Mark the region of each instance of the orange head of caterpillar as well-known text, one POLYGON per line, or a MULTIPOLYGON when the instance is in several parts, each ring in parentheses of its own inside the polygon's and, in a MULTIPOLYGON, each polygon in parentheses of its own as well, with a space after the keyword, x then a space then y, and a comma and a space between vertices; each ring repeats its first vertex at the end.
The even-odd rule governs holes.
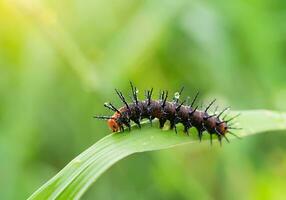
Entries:
POLYGON ((111 118, 111 119, 108 120, 107 123, 109 127, 112 131, 113 132, 118 132, 120 129, 122 125, 119 123, 117 119, 121 116, 120 113, 116 112, 111 118))

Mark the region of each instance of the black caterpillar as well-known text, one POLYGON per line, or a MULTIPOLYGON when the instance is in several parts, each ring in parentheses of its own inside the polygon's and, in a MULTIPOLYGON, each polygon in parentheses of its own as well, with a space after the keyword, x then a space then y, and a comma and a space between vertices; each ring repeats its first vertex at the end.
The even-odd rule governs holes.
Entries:
POLYGON ((211 101, 209 105, 202 111, 198 110, 198 106, 194 107, 194 106, 199 94, 198 92, 190 104, 188 103, 189 99, 188 97, 187 100, 180 102, 179 98, 184 88, 183 86, 180 92, 175 93, 175 96, 172 101, 167 101, 168 95, 168 91, 162 91, 159 95, 159 100, 152 100, 153 89, 145 91, 146 100, 138 101, 138 91, 130 81, 132 94, 132 103, 128 103, 122 93, 116 89, 115 90, 120 99, 124 104, 124 106, 118 109, 112 103, 105 103, 104 106, 109 109, 115 112, 112 116, 94 116, 95 118, 108 120, 108 125, 113 132, 124 131, 124 126, 131 130, 130 122, 132 121, 141 128, 140 120, 148 118, 152 127, 152 120, 156 118, 159 120, 160 128, 163 128, 166 121, 170 121, 170 128, 175 130, 176 134, 177 132, 176 124, 182 123, 184 127, 184 132, 189 135, 188 131, 191 127, 195 127, 198 132, 198 136, 201 141, 204 130, 205 131, 210 134, 210 140, 212 144, 212 134, 216 135, 220 143, 223 137, 228 143, 229 141, 225 134, 229 133, 237 137, 239 137, 229 130, 234 129, 240 129, 230 126, 229 122, 236 118, 238 115, 226 120, 227 115, 221 118, 222 114, 230 108, 225 108, 218 114, 209 114, 208 112, 209 108, 213 105, 216 100, 211 101))

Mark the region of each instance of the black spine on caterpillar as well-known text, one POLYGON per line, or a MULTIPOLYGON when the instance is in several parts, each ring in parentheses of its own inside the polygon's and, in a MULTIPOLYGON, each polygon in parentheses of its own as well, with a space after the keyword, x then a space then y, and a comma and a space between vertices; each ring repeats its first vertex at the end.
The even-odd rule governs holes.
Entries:
POLYGON ((210 138, 211 144, 213 133, 217 136, 220 143, 221 143, 223 137, 228 143, 229 141, 226 135, 228 133, 238 137, 238 136, 229 130, 234 129, 238 129, 229 125, 229 122, 236 118, 238 115, 226 120, 226 114, 222 119, 221 116, 230 108, 225 108, 218 114, 213 114, 211 115, 207 112, 216 100, 211 101, 204 111, 198 110, 198 106, 194 106, 199 94, 197 93, 190 104, 188 102, 189 98, 185 101, 180 102, 179 99, 184 87, 179 92, 175 93, 173 101, 168 101, 168 91, 161 91, 159 95, 159 100, 152 100, 153 89, 145 91, 145 95, 146 99, 141 101, 138 98, 138 90, 130 81, 132 96, 132 103, 127 102, 123 94, 119 90, 115 89, 116 92, 124 106, 118 109, 110 103, 105 103, 104 106, 115 113, 111 116, 95 116, 95 118, 107 120, 108 121, 108 125, 113 132, 124 131, 124 126, 131 130, 130 122, 133 121, 141 129, 141 125, 140 123, 142 119, 148 119, 152 126, 152 120, 156 118, 159 119, 160 128, 163 128, 166 121, 170 121, 170 128, 175 130, 176 134, 177 132, 176 124, 182 123, 184 127, 184 132, 189 135, 189 129, 194 126, 198 132, 198 136, 201 141, 202 135, 204 131, 210 134, 210 138))

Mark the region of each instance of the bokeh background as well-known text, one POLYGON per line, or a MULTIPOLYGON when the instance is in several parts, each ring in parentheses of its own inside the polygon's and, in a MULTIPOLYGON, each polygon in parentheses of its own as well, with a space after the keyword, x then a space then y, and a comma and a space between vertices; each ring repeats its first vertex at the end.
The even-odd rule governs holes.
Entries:
MULTIPOLYGON (((232 1, 222 0, 213 1, 207 0, 144 0, 135 1, 127 0, 72 0, 1 0, 0 5, 0 184, 0 199, 25 199, 40 186, 54 175, 73 158, 88 147, 109 133, 106 123, 92 118, 93 114, 110 114, 102 106, 107 100, 121 105, 114 93, 114 88, 121 88, 126 95, 129 91, 129 79, 138 86, 142 98, 144 89, 154 87, 156 95, 161 88, 175 92, 184 84, 185 93, 192 96, 199 90, 202 94, 201 101, 216 97, 221 108, 230 105, 234 110, 257 109, 261 108, 286 111, 286 85, 286 2, 282 0, 236 0, 232 1)), ((211 147, 207 144, 192 144, 168 150, 134 155, 116 164, 101 177, 84 196, 83 199, 155 199, 285 199, 286 177, 286 136, 285 132, 263 134, 249 137, 226 144, 221 149, 218 144, 211 147)))

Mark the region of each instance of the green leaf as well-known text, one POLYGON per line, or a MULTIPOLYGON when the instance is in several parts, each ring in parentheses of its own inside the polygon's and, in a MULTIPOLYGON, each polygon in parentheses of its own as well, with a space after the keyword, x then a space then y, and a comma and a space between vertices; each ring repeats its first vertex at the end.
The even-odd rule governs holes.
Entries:
MULTIPOLYGON (((190 131, 190 137, 183 133, 182 126, 179 126, 179 133, 175 134, 173 130, 162 130, 158 128, 158 122, 154 122, 152 127, 147 123, 143 124, 143 128, 140 130, 134 127, 132 132, 117 133, 108 135, 99 141, 75 158, 69 164, 50 180, 35 192, 29 199, 79 199, 90 186, 110 167, 118 161, 134 153, 170 148, 179 145, 197 142, 199 142, 196 131, 193 127, 190 131)), ((235 133, 242 137, 269 131, 286 130, 286 113, 282 113, 263 110, 257 110, 255 111, 241 111, 241 116, 234 120, 238 123, 236 125, 244 129, 240 130, 234 130, 235 133)), ((209 140, 209 135, 204 133, 203 141, 209 140)), ((229 139, 234 139, 233 135, 228 135, 229 139)), ((233 111, 231 115, 236 114, 233 111)))

